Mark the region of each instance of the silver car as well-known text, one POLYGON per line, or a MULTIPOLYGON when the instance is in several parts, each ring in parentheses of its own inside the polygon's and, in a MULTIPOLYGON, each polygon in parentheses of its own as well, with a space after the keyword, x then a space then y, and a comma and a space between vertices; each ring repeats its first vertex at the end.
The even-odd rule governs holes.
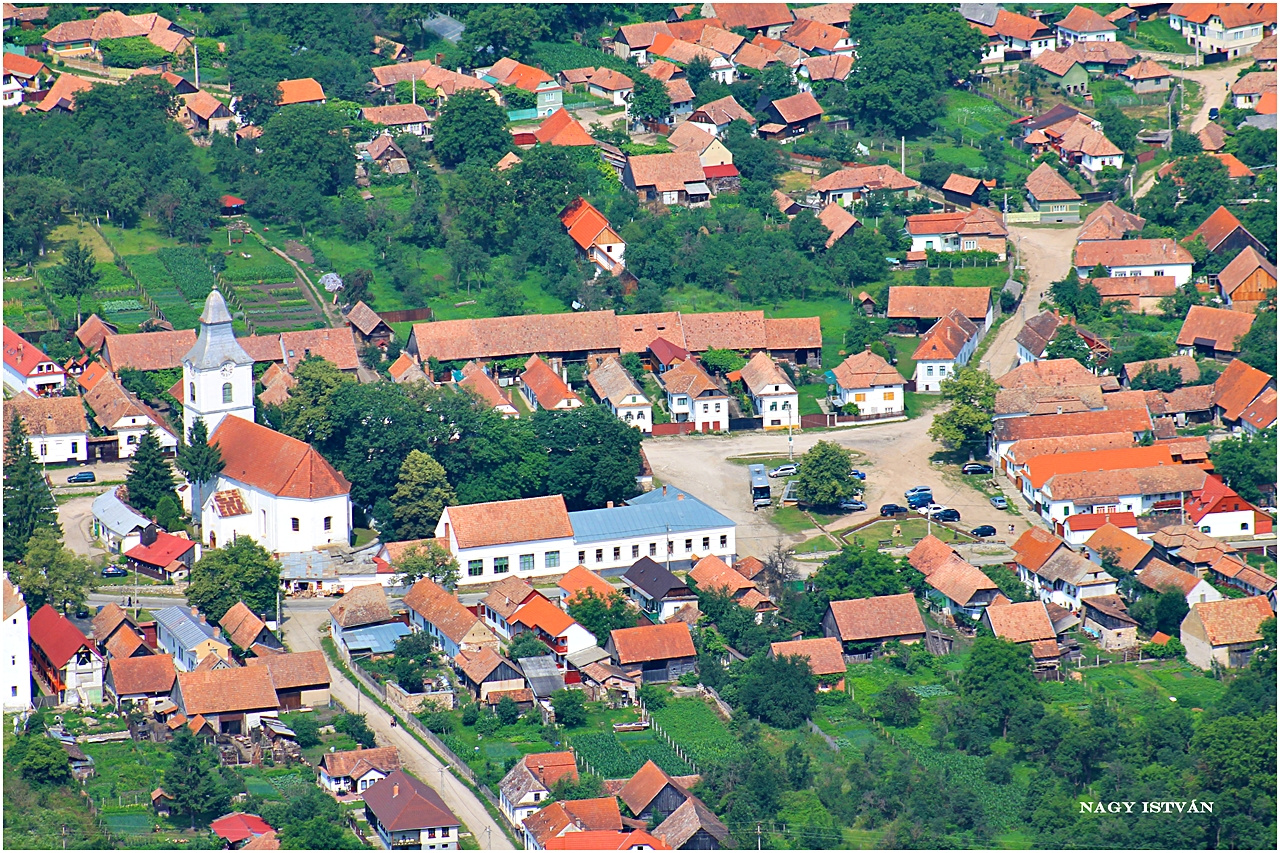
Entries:
POLYGON ((990 502, 993 507, 1003 510, 1008 508, 1008 504, 1007 500, 1004 496, 998 495, 990 498, 990 502))

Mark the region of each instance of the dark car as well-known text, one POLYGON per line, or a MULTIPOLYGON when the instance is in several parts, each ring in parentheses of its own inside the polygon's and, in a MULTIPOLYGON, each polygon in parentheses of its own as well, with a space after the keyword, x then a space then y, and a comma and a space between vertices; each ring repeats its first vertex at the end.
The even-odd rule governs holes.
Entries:
POLYGON ((1210 107, 1208 112, 1208 116, 1209 120, 1218 120, 1220 113, 1218 107, 1210 107))
POLYGON ((962 473, 966 475, 986 474, 989 475, 993 473, 993 468, 989 465, 981 463, 972 462, 965 464, 962 468, 962 473))
POLYGON ((116 578, 125 577, 129 574, 125 569, 115 566, 110 565, 103 568, 101 572, 102 577, 107 578, 116 578))
POLYGON ((908 507, 912 509, 917 509, 928 505, 934 502, 933 497, 931 492, 923 492, 914 494, 907 498, 908 507))
POLYGON ((90 611, 87 605, 82 604, 77 607, 75 614, 75 618, 80 619, 85 619, 89 617, 90 611))
POLYGON ((933 517, 935 521, 946 522, 958 522, 962 519, 958 510, 948 508, 936 512, 933 517))
POLYGON ((983 538, 991 537, 996 535, 996 527, 989 525, 982 525, 973 529, 971 533, 974 537, 983 538))
POLYGON ((851 499, 844 499, 838 504, 838 508, 847 512, 859 512, 864 511, 868 508, 865 503, 859 500, 851 499))
POLYGON ((94 472, 90 471, 81 471, 72 475, 67 478, 66 482, 75 484, 84 483, 92 483, 96 482, 96 476, 94 472))
POLYGON ((880 506, 879 512, 882 517, 891 517, 899 515, 905 515, 909 513, 909 508, 891 503, 880 506))

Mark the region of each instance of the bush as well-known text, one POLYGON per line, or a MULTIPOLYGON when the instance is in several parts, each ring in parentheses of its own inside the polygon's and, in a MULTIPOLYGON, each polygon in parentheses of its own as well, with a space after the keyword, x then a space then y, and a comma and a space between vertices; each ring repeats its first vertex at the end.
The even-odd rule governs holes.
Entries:
POLYGON ((641 686, 639 693, 639 697, 650 711, 656 711, 665 708, 670 698, 670 693, 664 688, 657 685, 650 684, 646 684, 641 686))
POLYGON ((477 733, 484 735, 491 735, 497 732, 503 723, 493 714, 486 711, 479 715, 474 727, 477 733))
POLYGON ((587 721, 587 713, 584 702, 582 690, 556 690, 551 697, 551 702, 555 715, 557 723, 567 728, 575 728, 585 725, 587 721))
POLYGON ((984 773, 988 781, 994 784, 1003 785, 1009 784, 1012 779, 1013 760, 1007 753, 1001 754, 993 753, 984 761, 984 773))
POLYGON ((470 703, 462 708, 461 720, 464 726, 472 726, 476 725, 480 711, 478 703, 470 703))
POLYGON ((336 718, 333 724, 335 731, 349 735, 352 739, 365 748, 372 748, 377 744, 374 734, 367 724, 365 714, 346 713, 336 718))
POLYGON ((886 688, 876 698, 876 702, 882 721, 887 725, 898 727, 912 727, 920 722, 920 698, 896 682, 886 688))
POLYGON ((455 730, 455 721, 451 712, 445 711, 434 711, 420 714, 419 718, 427 729, 437 734, 452 734, 455 730))
POLYGON ((289 721, 289 726, 296 733, 298 745, 305 749, 319 745, 321 741, 319 734, 319 724, 314 714, 302 714, 289 721))

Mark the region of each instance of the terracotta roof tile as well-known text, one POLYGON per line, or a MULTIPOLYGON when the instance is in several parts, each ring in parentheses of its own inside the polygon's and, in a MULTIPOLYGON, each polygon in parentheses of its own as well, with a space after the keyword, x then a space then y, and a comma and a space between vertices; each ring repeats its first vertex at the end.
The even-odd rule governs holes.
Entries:
POLYGON ((577 624, 573 618, 540 595, 536 595, 523 604, 509 620, 513 625, 520 624, 532 630, 539 629, 552 637, 563 637, 573 625, 577 624))
POLYGON ((1038 571, 1051 556, 1061 547, 1065 547, 1065 542, 1042 528, 1033 527, 1022 534, 1012 547, 1018 564, 1032 571, 1038 571))
POLYGON ((839 386, 845 389, 880 387, 890 387, 906 383, 901 375, 880 356, 869 349, 849 356, 839 365, 830 371, 839 386))
POLYGON ((1224 206, 1220 206, 1199 225, 1183 242, 1190 242, 1201 236, 1210 251, 1216 251, 1221 244, 1238 229, 1248 233, 1236 216, 1224 206))
POLYGON ((822 50, 830 52, 836 50, 842 41, 847 42, 850 34, 840 27, 808 19, 800 19, 782 34, 783 40, 806 52, 815 52, 822 50))
POLYGON ((1099 527, 1087 541, 1087 547, 1092 551, 1099 554, 1105 551, 1113 553, 1117 563, 1126 571, 1133 572, 1137 567, 1152 551, 1152 546, 1147 542, 1127 532, 1114 524, 1108 523, 1099 527))
POLYGON ((621 37, 621 40, 634 50, 647 48, 652 44, 655 37, 660 34, 670 35, 669 26, 664 22, 646 22, 621 26, 618 33, 621 37))
POLYGON ((542 359, 535 355, 526 362, 524 371, 520 375, 520 380, 533 394, 540 408, 553 409, 565 402, 581 401, 578 395, 574 393, 555 371, 550 368, 542 359))
POLYGON ((349 494, 351 483, 313 448, 305 443, 271 429, 240 418, 230 417, 222 420, 209 439, 209 443, 220 447, 225 464, 221 475, 280 497, 310 499, 349 494))
POLYGON ((102 350, 104 361, 116 372, 128 368, 144 371, 160 370, 181 367, 183 359, 196 343, 197 333, 193 330, 112 335, 106 338, 102 350))
POLYGON ((1025 186, 1028 191, 1038 202, 1055 201, 1080 201, 1080 196, 1067 181, 1063 178, 1047 163, 1042 163, 1028 177, 1025 182, 1025 186))
POLYGON ((610 639, 614 646, 616 659, 623 666, 647 662, 696 656, 688 626, 682 622, 613 630, 610 639))
POLYGON ((1241 419, 1258 430, 1263 430, 1273 425, 1277 418, 1277 393, 1275 389, 1266 389, 1254 402, 1249 405, 1241 415, 1241 419))
POLYGON ((485 371, 477 366, 472 362, 463 370, 464 378, 458 383, 459 387, 467 388, 474 392, 492 408, 514 410, 514 405, 509 397, 485 371))
POLYGON ((595 592, 599 596, 606 598, 618 592, 618 588, 581 565, 577 565, 566 574, 558 582, 558 587, 565 592, 567 601, 571 601, 578 595, 589 589, 595 592))
POLYGON ((365 790, 363 798, 367 809, 375 815, 380 825, 391 832, 443 827, 458 827, 461 823, 436 792, 425 783, 397 768, 365 790))
POLYGON ((1276 267, 1250 245, 1241 251, 1218 275, 1219 286, 1223 294, 1230 295, 1247 279, 1260 269, 1270 280, 1270 286, 1274 288, 1277 277, 1276 267))
POLYGON ((329 608, 329 612, 340 627, 344 629, 385 622, 391 618, 390 606, 383 587, 376 583, 354 587, 329 608))
POLYGON ((573 532, 563 497, 559 495, 448 507, 448 513, 453 535, 461 548, 465 548, 572 537, 573 532))
POLYGON ((138 657, 113 658, 108 664, 116 695, 123 696, 142 694, 168 694, 172 689, 176 676, 173 658, 168 655, 147 655, 138 657))
POLYGON ((616 358, 607 358, 587 376, 587 380, 600 400, 612 402, 616 405, 624 403, 630 395, 646 400, 644 393, 631 376, 616 358))
POLYGON ((953 309, 958 309, 966 317, 972 320, 984 322, 991 305, 990 289, 985 287, 911 286, 890 286, 887 315, 891 319, 927 319, 944 317, 953 309))
MULTIPOLYGON (((125 610, 118 604, 111 602, 101 608, 92 620, 92 635, 94 640, 100 643, 109 638, 122 623, 133 624, 125 610)), ((9 584, 6 576, 5 585, 6 604, 4 615, 6 619, 11 615, 8 596, 14 588, 9 584)), ((16 601, 21 605, 21 598, 16 601)))
POLYGON ((200 672, 180 672, 177 676, 184 712, 190 716, 198 714, 219 714, 247 711, 277 709, 278 701, 270 674, 266 668, 261 666, 229 669, 216 669, 200 672))
POLYGON ((771 643, 771 651, 775 657, 798 656, 805 658, 809 662, 811 671, 816 675, 844 674, 846 669, 840 640, 834 637, 826 637, 815 639, 809 639, 771 643))
POLYGON ((1226 309, 1197 305, 1190 308, 1176 340, 1177 344, 1182 347, 1191 347, 1200 342, 1209 342, 1216 351, 1227 352, 1238 352, 1237 341, 1248 332, 1254 320, 1254 315, 1226 309))
POLYGON ((595 141, 583 126, 578 122, 564 109, 560 108, 545 119, 534 132, 534 136, 539 143, 560 147, 589 146, 595 145, 595 141))
MULTIPOLYGON (((733 58, 735 65, 762 71, 768 66, 782 61, 776 54, 754 43, 743 43, 733 58)), ((838 77, 838 63, 820 63, 816 70, 811 64, 810 69, 810 80, 833 79, 844 79, 848 74, 852 64, 851 57, 841 56, 821 57, 825 59, 844 59, 848 61, 843 73, 844 77, 838 77)))
POLYGON ((842 169, 824 177, 813 183, 811 189, 816 192, 831 192, 845 190, 905 190, 917 188, 920 184, 887 165, 861 166, 842 169))
POLYGON ((1152 495, 1179 492, 1189 492, 1202 487, 1207 474, 1202 468, 1192 465, 1172 465, 1152 468, 1138 468, 1116 469, 1098 472, 1074 472, 1055 475, 1048 480, 1044 487, 1045 493, 1054 500, 1094 499, 1127 495, 1152 495))
POLYGON ((989 606, 985 612, 996 637, 1015 643, 1026 643, 1044 640, 1054 640, 1056 635, 1043 602, 1039 600, 1033 601, 989 606))
POLYGON ((1258 396, 1272 380, 1271 376, 1236 358, 1228 366, 1214 383, 1213 404, 1223 409, 1222 418, 1231 421, 1237 420, 1241 414, 1258 396))
POLYGON ((455 664, 474 684, 480 684, 500 666, 504 663, 519 673, 519 667, 508 659, 503 657, 490 647, 483 647, 476 651, 460 651, 454 659, 455 664))
POLYGON ((1276 47, 1277 41, 1277 34, 1273 32, 1252 48, 1251 53, 1255 61, 1260 62, 1268 61, 1275 62, 1277 57, 1276 47))
POLYGON ((1041 488, 1049 478, 1058 474, 1091 471, 1102 471, 1176 464, 1168 445, 1153 445, 1149 446, 1067 453, 1052 453, 1027 460, 1026 476, 1034 490, 1041 488))
POLYGON ((1112 201, 1107 201, 1092 212, 1086 217, 1077 236, 1077 241, 1108 240, 1122 240, 1127 234, 1141 231, 1145 225, 1146 220, 1117 206, 1112 201))
POLYGON ((1040 34, 1049 35, 1052 31, 1048 26, 1039 20, 1000 9, 997 15, 993 28, 998 34, 1027 41, 1040 34))
POLYGON ((978 332, 977 326, 965 317, 957 309, 952 309, 949 315, 942 317, 922 336, 919 344, 912 356, 913 361, 942 360, 958 359, 963 348, 978 332))
POLYGON ((1033 438, 1050 438, 1062 436, 1083 436, 1106 433, 1130 432, 1139 433, 1151 429, 1151 418, 1145 409, 1121 409, 1098 412, 1081 412, 1058 415, 1050 414, 1018 418, 1002 418, 995 423, 993 434, 997 442, 1016 441, 1033 438))
POLYGON ((1079 513, 1067 517, 1065 524, 1075 533, 1095 531, 1109 524, 1121 528, 1129 528, 1136 529, 1136 515, 1131 512, 1098 512, 1094 513, 1079 513))
MULTIPOLYGON (((822 340, 820 318, 815 316, 792 318, 765 318, 764 323, 765 340, 763 345, 770 351, 800 349, 822 349, 822 340)), ((694 326, 690 331, 691 337, 695 342, 690 345, 696 350, 698 338, 708 330, 699 327, 700 318, 713 317, 717 315, 685 315, 693 320, 694 326)), ((719 346, 713 342, 708 346, 719 346)))
POLYGON ((214 509, 219 517, 224 518, 246 515, 250 513, 248 505, 239 490, 232 489, 215 492, 212 498, 214 509))
POLYGON ((910 592, 902 594, 831 602, 830 607, 839 632, 839 639, 846 642, 891 639, 897 637, 924 635, 925 627, 914 597, 910 592))
POLYGON ((269 674, 271 683, 277 691, 292 690, 303 688, 329 687, 330 679, 327 663, 323 651, 314 650, 310 651, 289 653, 248 658, 248 669, 265 667, 269 674))
MULTIPOLYGON (((1102 391, 1097 385, 1017 389, 1001 389, 997 391, 995 415, 1037 415, 1088 411, 1106 408, 1102 391)), ((1122 443, 1115 446, 1131 446, 1131 442, 1122 443)))
POLYGON ((745 41, 742 36, 715 25, 705 25, 696 40, 698 45, 712 50, 725 57, 731 57, 745 41))
POLYGON ((434 356, 441 361, 464 360, 478 358, 501 358, 549 351, 596 351, 618 349, 617 322, 612 310, 569 314, 531 315, 501 318, 442 321, 415 324, 412 331, 420 359, 434 356))
POLYGON ((385 106, 363 107, 360 114, 364 119, 373 123, 386 126, 403 125, 418 123, 427 123, 428 115, 425 108, 419 104, 394 104, 385 106))
POLYGON ((266 625, 243 601, 239 601, 226 612, 218 623, 227 637, 237 646, 243 649, 248 649, 259 636, 266 625))
POLYGON ((674 779, 651 760, 647 760, 619 792, 618 797, 626 804, 633 814, 638 814, 646 810, 662 790, 669 785, 687 797, 689 793, 674 779))
MULTIPOLYGON (((405 605, 418 613, 427 622, 433 625, 454 643, 460 643, 480 620, 453 595, 432 581, 424 578, 416 582, 404 599, 405 605)), ((492 632, 481 624, 483 631, 489 638, 493 638, 492 632)))
POLYGON ((935 568, 925 579, 928 584, 958 604, 964 606, 973 601, 975 595, 980 591, 997 589, 996 585, 982 572, 957 555, 952 555, 935 568))
POLYGON ((1077 244, 1074 263, 1079 267, 1091 268, 1099 264, 1105 267, 1132 265, 1190 264, 1194 261, 1190 252, 1169 238, 1150 239, 1100 240, 1077 244))
POLYGON ((298 79, 281 81, 278 85, 281 94, 278 102, 281 106, 319 101, 324 101, 326 97, 321 84, 312 78, 302 78, 298 79))
POLYGON ((1244 75, 1232 84, 1231 89, 1232 94, 1243 95, 1250 95, 1277 91, 1277 80, 1275 72, 1251 72, 1244 75))
POLYGON ((398 747, 383 747, 351 750, 339 752, 327 752, 322 755, 319 766, 325 769, 330 777, 339 778, 351 776, 361 766, 379 770, 385 774, 400 769, 401 764, 398 747))
POLYGON ((1032 60, 1033 64, 1047 72, 1059 78, 1063 77, 1079 64, 1076 60, 1060 52, 1053 50, 1046 50, 1032 60))
POLYGON ((1192 612, 1198 616, 1204 627, 1207 639, 1214 646, 1253 642, 1262 639, 1258 629, 1262 622, 1275 616, 1265 595, 1239 599, 1226 599, 1215 602, 1196 603, 1191 605, 1192 612))
POLYGON ((6 420, 12 420, 11 412, 19 414, 29 436, 81 435, 88 432, 88 423, 83 403, 76 397, 58 397, 36 398, 26 394, 20 394, 6 401, 6 420))
POLYGON ((731 595, 754 588, 754 583, 735 571, 721 559, 713 554, 700 559, 689 573, 688 578, 694 581, 700 589, 706 590, 719 589, 731 595))
MULTIPOLYGON (((106 322, 95 313, 86 318, 75 333, 76 339, 87 352, 97 352, 102 346, 106 338, 118 333, 118 328, 114 325, 106 322)), ((12 54, 4 54, 6 62, 12 54)))
POLYGON ((1100 387, 1104 390, 1118 390, 1120 383, 1113 377, 1098 377, 1074 359, 1048 359, 1024 364, 997 378, 997 384, 1006 389, 1024 389, 1091 385, 1100 387))

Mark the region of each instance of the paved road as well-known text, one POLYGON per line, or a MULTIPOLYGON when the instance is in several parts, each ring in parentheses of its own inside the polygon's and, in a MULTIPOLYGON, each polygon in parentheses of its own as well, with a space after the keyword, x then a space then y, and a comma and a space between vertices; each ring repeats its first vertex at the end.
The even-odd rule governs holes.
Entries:
POLYGON ((1071 270, 1071 259, 1079 228, 1051 228, 1009 225, 1010 238, 1015 243, 1019 264, 1027 269, 1029 280, 1017 313, 1004 323, 998 331, 980 366, 997 378, 1016 366, 1017 353, 1016 338, 1028 319, 1040 313, 1040 305, 1052 283, 1063 278, 1071 270))
MULTIPOLYGON (((983 494, 967 486, 956 485, 953 477, 943 477, 929 457, 940 448, 926 435, 933 418, 928 415, 914 420, 825 432, 811 432, 794 436, 794 451, 797 458, 820 440, 832 441, 863 454, 856 464, 868 474, 863 498, 870 511, 851 514, 828 526, 837 529, 871 518, 883 503, 903 503, 903 492, 913 485, 930 485, 938 502, 960 510, 964 528, 991 523, 1004 535, 1008 524, 1015 523, 1015 536, 1030 526, 1022 518, 994 509, 983 494)), ((786 457, 788 438, 785 434, 751 432, 727 436, 648 438, 643 445, 657 479, 689 491, 735 521, 739 555, 762 555, 779 542, 795 546, 814 533, 783 534, 771 521, 772 510, 753 511, 749 500, 746 466, 727 461, 731 457, 764 453, 786 457)))
MULTIPOLYGON (((439 793, 446 803, 473 834, 483 850, 509 850, 514 848, 498 824, 490 815, 477 795, 451 774, 439 760, 401 727, 391 728, 387 714, 367 700, 359 702, 356 687, 340 672, 329 664, 332 697, 349 709, 361 708, 380 745, 393 745, 399 748, 402 764, 439 793)), ((284 634, 292 651, 319 650, 322 633, 327 630, 329 619, 325 610, 295 608, 302 600, 290 601, 286 612, 284 634)), ((319 599, 327 604, 333 602, 319 599)))

